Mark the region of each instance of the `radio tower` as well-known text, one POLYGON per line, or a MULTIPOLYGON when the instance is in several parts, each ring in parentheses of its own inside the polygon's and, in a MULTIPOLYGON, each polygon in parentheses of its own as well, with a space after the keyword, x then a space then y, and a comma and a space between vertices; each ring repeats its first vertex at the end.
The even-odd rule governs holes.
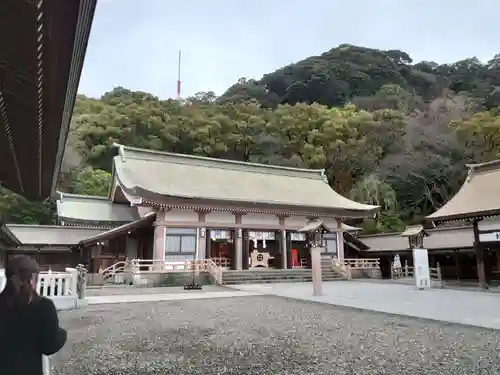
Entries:
POLYGON ((178 71, 177 90, 177 99, 180 103, 181 99, 181 69, 181 52, 179 49, 178 58, 178 71))

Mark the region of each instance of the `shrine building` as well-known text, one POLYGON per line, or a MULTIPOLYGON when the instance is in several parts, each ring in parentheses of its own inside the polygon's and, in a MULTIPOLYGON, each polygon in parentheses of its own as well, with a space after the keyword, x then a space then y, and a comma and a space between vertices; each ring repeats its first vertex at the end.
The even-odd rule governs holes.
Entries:
POLYGON ((358 229, 347 226, 341 221, 375 216, 380 207, 355 202, 340 195, 330 187, 324 171, 276 166, 154 151, 116 145, 117 154, 113 159, 112 186, 108 197, 94 197, 60 193, 57 208, 60 224, 65 227, 98 228, 102 231, 79 241, 74 252, 79 262, 89 265, 89 270, 94 273, 124 259, 148 259, 171 262, 210 258, 219 266, 237 270, 252 267, 251 253, 256 250, 267 257, 269 267, 280 268, 309 267, 309 257, 304 234, 297 231, 312 220, 322 220, 331 231, 325 238, 325 253, 342 259, 350 249, 343 247, 347 236, 353 248, 364 245, 347 232, 358 229))

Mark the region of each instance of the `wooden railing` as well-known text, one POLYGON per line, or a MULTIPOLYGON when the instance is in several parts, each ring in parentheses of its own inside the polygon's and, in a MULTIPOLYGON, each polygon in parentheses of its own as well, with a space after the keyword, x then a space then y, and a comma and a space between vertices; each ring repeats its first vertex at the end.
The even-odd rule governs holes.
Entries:
POLYGON ((120 261, 102 270, 99 270, 99 274, 101 275, 102 281, 104 281, 110 278, 115 276, 118 273, 123 273, 127 264, 125 261, 120 261))
POLYGON ((167 262, 160 260, 133 259, 135 260, 127 262, 124 268, 124 274, 156 273, 160 272, 164 273, 175 272, 208 272, 211 276, 216 284, 222 284, 222 274, 223 268, 216 264, 213 259, 208 259, 190 260, 175 262, 167 262))
POLYGON ((213 258, 210 258, 217 266, 218 267, 225 269, 229 269, 230 267, 231 261, 229 258, 223 257, 217 257, 213 258))
MULTIPOLYGON (((415 273, 414 271, 414 267, 408 265, 408 261, 405 261, 404 265, 400 268, 394 268, 393 263, 391 266, 391 279, 413 278, 415 273)), ((429 269, 430 277, 431 281, 436 281, 442 284, 443 283, 442 276, 442 272, 439 261, 435 267, 430 267, 429 269)))
POLYGON ((338 259, 333 259, 332 266, 334 270, 335 270, 341 274, 349 280, 351 280, 352 276, 350 267, 340 260, 338 259))
POLYGON ((182 271, 185 271, 187 261, 168 261, 148 259, 135 259, 130 262, 130 268, 133 273, 152 272, 182 271))

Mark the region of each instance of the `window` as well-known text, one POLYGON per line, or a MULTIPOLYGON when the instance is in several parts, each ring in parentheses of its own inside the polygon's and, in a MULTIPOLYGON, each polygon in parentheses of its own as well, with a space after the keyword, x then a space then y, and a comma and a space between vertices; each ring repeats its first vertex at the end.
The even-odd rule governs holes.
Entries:
POLYGON ((167 235, 166 238, 166 246, 165 250, 167 253, 176 252, 181 252, 181 236, 173 235, 167 235))
POLYGON ((181 252, 195 252, 196 250, 196 237, 194 236, 181 236, 181 252))
POLYGON ((337 243, 336 239, 331 239, 326 238, 328 239, 324 239, 325 252, 332 254, 337 254, 337 243))
POLYGON ((196 236, 190 235, 166 235, 166 244, 165 253, 195 253, 196 249, 196 236))

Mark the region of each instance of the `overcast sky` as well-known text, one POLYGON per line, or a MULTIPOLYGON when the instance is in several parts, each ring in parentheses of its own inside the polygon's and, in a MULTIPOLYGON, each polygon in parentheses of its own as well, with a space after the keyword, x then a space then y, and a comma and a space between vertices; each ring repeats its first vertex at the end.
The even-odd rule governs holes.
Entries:
POLYGON ((342 0, 190 0, 99 0, 80 85, 80 93, 95 97, 117 86, 146 91, 163 98, 175 97, 176 90, 178 50, 182 50, 181 80, 183 97, 202 91, 214 91, 221 94, 240 77, 257 78, 282 66, 325 51, 344 43, 383 49, 399 49, 409 53, 414 60, 431 60, 442 63, 474 56, 485 62, 500 51, 500 23, 496 21, 500 10, 500 0, 459 1, 447 0, 342 0))

